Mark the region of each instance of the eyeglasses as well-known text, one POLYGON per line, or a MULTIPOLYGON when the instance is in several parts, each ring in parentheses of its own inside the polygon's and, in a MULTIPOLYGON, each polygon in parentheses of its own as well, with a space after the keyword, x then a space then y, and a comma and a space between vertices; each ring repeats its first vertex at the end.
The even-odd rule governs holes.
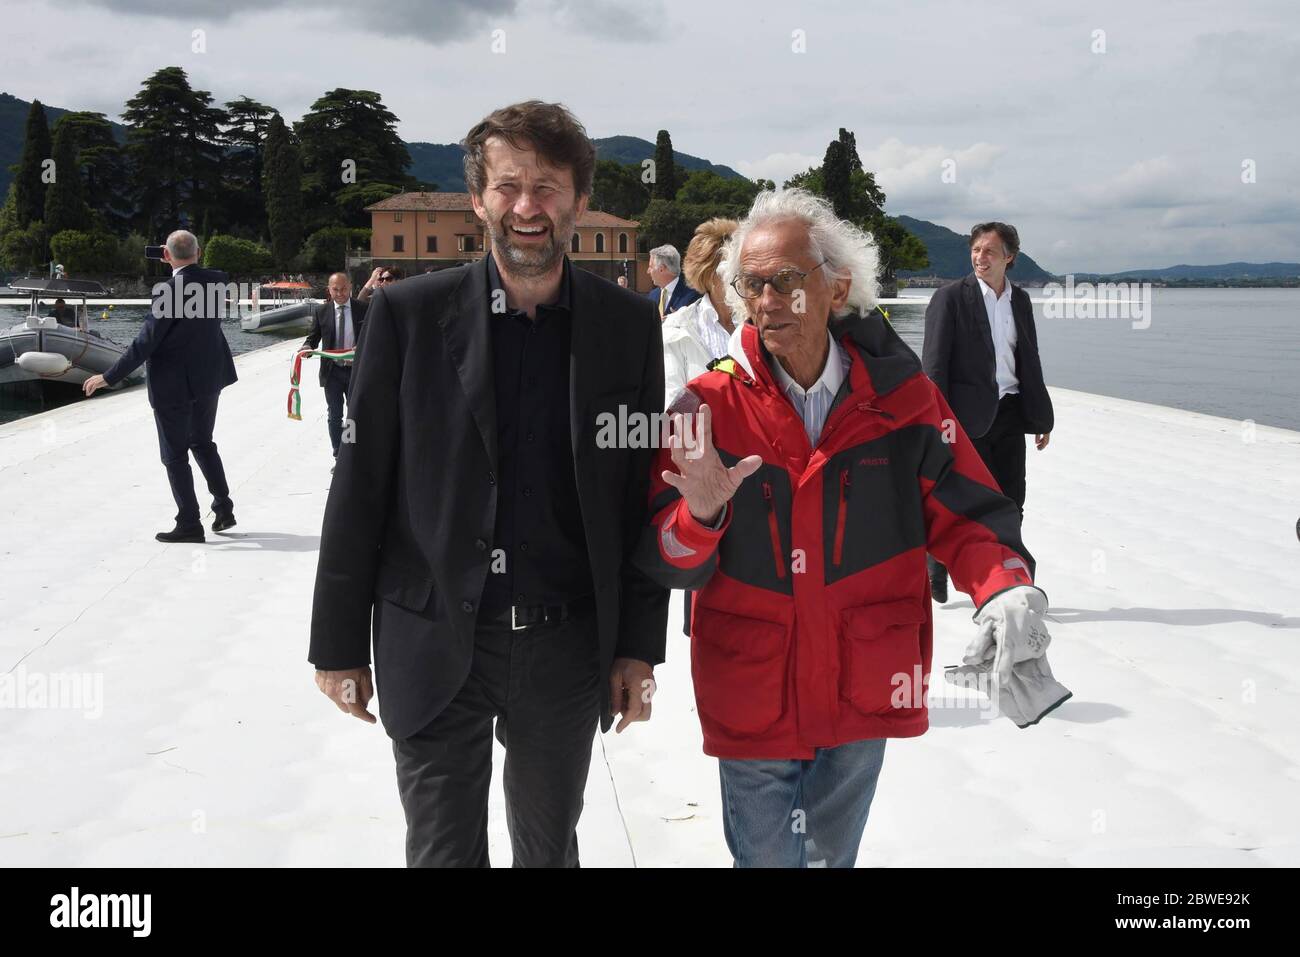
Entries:
POLYGON ((824 260, 806 272, 791 268, 784 269, 769 277, 763 277, 750 274, 741 274, 731 284, 738 295, 745 299, 755 299, 761 296, 766 285, 770 283, 775 291, 781 295, 789 295, 802 288, 805 278, 827 262, 824 260))
POLYGON ((382 275, 375 281, 383 283, 394 281, 395 277, 387 275, 382 275))

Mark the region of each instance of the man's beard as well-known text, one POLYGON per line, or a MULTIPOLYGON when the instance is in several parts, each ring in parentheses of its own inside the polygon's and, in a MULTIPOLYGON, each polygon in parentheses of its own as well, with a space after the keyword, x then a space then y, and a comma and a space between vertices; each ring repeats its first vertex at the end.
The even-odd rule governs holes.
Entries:
POLYGON ((546 216, 527 225, 543 225, 547 227, 547 239, 544 243, 526 246, 516 244, 509 228, 516 220, 508 215, 494 221, 489 217, 487 221, 488 232, 494 249, 501 253, 507 271, 522 278, 543 276, 551 272, 561 260, 570 241, 576 219, 576 209, 570 211, 555 224, 546 216))

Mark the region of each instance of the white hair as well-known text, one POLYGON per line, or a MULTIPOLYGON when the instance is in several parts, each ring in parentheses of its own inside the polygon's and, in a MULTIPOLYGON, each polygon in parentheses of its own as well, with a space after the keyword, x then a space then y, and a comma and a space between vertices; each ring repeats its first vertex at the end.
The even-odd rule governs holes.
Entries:
POLYGON ((668 244, 652 249, 649 253, 650 259, 666 267, 675 275, 679 275, 681 271, 681 257, 679 252, 673 245, 668 244))
POLYGON ((846 278, 851 282, 846 304, 834 314, 840 317, 856 311, 865 315, 875 306, 879 295, 879 253, 871 234, 836 216, 829 201, 800 188, 788 188, 779 191, 767 190, 759 192, 746 216, 727 244, 719 271, 726 286, 727 302, 742 315, 747 315, 746 301, 738 295, 731 284, 741 272, 740 262, 746 238, 758 227, 791 220, 801 222, 807 229, 809 251, 814 259, 826 262, 819 270, 826 282, 846 278))
POLYGON ((167 237, 166 247, 174 260, 186 260, 196 257, 198 250, 198 241, 194 234, 185 230, 176 230, 167 237))

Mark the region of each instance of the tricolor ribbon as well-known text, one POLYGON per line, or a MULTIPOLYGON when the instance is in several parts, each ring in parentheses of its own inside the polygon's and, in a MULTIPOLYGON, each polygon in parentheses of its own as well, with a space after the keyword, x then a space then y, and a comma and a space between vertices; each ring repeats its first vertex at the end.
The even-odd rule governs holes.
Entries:
POLYGON ((289 418, 296 420, 301 420, 300 378, 302 358, 316 356, 332 360, 355 360, 355 348, 346 350, 312 350, 304 349, 297 352, 293 359, 290 376, 291 388, 288 395, 287 404, 287 413, 289 418))

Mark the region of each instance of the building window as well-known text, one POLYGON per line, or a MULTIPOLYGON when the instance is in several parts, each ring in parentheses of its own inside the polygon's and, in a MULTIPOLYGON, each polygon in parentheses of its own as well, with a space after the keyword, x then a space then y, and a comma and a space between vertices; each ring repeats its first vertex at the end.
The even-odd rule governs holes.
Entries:
POLYGON ((580 234, 575 231, 571 239, 571 253, 577 253, 581 251, 580 234))
POLYGON ((403 211, 395 211, 394 214, 394 222, 403 222, 403 211))
POLYGON ((603 232, 598 232, 595 237, 595 253, 603 253, 605 250, 605 238, 603 232))
POLYGON ((431 253, 438 253, 437 242, 437 236, 426 236, 426 252, 431 253))
POLYGON ((619 253, 624 254, 628 252, 628 237, 626 233, 619 233, 618 250, 619 253))
POLYGON ((475 214, 471 211, 465 213, 465 222, 470 223, 475 221, 475 214))
POLYGON ((393 252, 404 252, 404 235, 395 235, 393 238, 393 252))
POLYGON ((432 223, 436 223, 436 211, 429 211, 427 214, 427 222, 432 223))

